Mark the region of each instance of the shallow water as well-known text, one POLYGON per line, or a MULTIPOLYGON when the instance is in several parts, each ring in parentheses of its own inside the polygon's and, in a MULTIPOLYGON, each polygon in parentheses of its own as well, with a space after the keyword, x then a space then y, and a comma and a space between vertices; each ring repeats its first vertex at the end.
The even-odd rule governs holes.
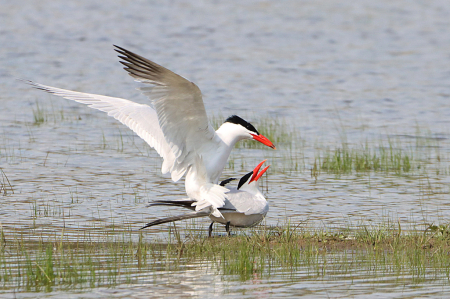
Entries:
MULTIPOLYGON (((39 288, 40 292, 31 292, 36 288, 30 285, 25 292, 19 292, 15 294, 15 298, 58 298, 62 296, 70 298, 104 298, 105 296, 117 298, 133 298, 168 296, 191 296, 203 298, 220 297, 234 298, 238 295, 243 298, 268 297, 284 298, 294 296, 308 296, 332 298, 346 297, 357 298, 365 298, 375 296, 381 296, 385 298, 400 298, 444 296, 449 291, 448 278, 441 275, 434 269, 423 268, 424 273, 419 275, 407 272, 389 270, 379 265, 372 266, 358 260, 359 269, 351 266, 355 262, 349 257, 350 266, 341 260, 344 253, 326 255, 328 262, 319 257, 312 265, 304 264, 290 269, 273 267, 262 273, 252 273, 244 276, 228 274, 223 274, 217 264, 208 261, 186 262, 181 261, 178 266, 172 269, 168 270, 163 262, 160 267, 138 268, 132 264, 127 268, 121 269, 122 273, 117 276, 112 275, 106 271, 102 273, 97 273, 97 280, 111 280, 93 288, 89 287, 89 283, 81 284, 70 287, 54 286, 44 292, 45 288, 39 288)), ((11 298, 4 294, 0 294, 0 298, 11 298)))
MULTIPOLYGON (((398 1, 360 1, 350 4, 331 1, 285 1, 281 2, 245 1, 240 4, 174 1, 168 2, 125 1, 109 3, 42 1, 25 5, 6 1, 0 4, 0 87, 2 91, 0 117, 0 166, 13 186, 14 194, 7 187, 0 203, 0 223, 6 231, 34 228, 30 236, 58 234, 63 227, 76 237, 83 232, 107 229, 113 225, 134 230, 159 216, 174 213, 162 208, 146 209, 147 202, 156 198, 176 199, 184 196, 183 183, 173 184, 167 176, 160 175, 160 158, 128 129, 102 113, 31 89, 14 78, 23 78, 58 87, 125 98, 143 103, 147 100, 134 89, 139 86, 121 69, 111 45, 117 44, 153 60, 197 83, 204 95, 206 109, 211 116, 237 114, 247 117, 257 128, 259 116, 281 117, 300 134, 302 145, 296 144, 293 151, 304 165, 298 171, 282 171, 288 150, 277 144, 278 151, 239 148, 233 151, 234 167, 225 170, 224 177, 242 175, 264 158, 273 165, 263 186, 270 204, 266 225, 283 224, 289 216, 295 223, 302 221, 312 226, 345 227, 361 221, 376 223, 385 217, 398 218, 405 227, 423 227, 428 223, 446 222, 450 214, 449 193, 450 57, 450 8, 445 1, 414 2, 404 6, 398 1), (407 151, 412 147, 421 149, 413 152, 427 162, 441 158, 439 175, 434 164, 405 176, 391 173, 347 174, 338 176, 321 172, 317 178, 311 177, 310 170, 318 151, 335 148, 347 143, 357 148, 366 142, 385 142, 389 138, 397 139, 407 151), (37 126, 32 118, 38 104, 46 112, 47 120, 37 126)), ((277 296, 323 288, 316 295, 325 296, 323 285, 333 290, 332 296, 347 296, 346 288, 335 288, 334 276, 315 281, 304 282, 300 271, 294 284, 283 275, 275 275, 254 289, 252 281, 232 281, 224 287, 213 285, 217 295, 277 296)), ((420 296, 421 287, 404 287, 404 282, 393 278, 396 291, 393 296, 420 296)), ((113 290, 117 296, 139 295, 147 288, 145 281, 141 287, 125 285, 113 290)), ((211 282, 202 280, 203 274, 194 272, 190 288, 211 291, 211 282)), ((147 239, 167 238, 168 225, 148 230, 147 239)), ((344 278, 338 285, 346 285, 352 290, 366 287, 360 280, 344 278)), ((160 287, 162 293, 172 291, 179 295, 186 292, 171 289, 171 277, 179 274, 161 275, 167 284, 160 287)), ((383 292, 383 286, 368 283, 367 292, 383 292)), ((446 283, 436 281, 436 293, 447 289, 446 283)), ((199 227, 207 228, 207 220, 198 222, 199 227)), ((111 290, 99 290, 93 298, 111 290)), ((207 296, 201 292, 193 291, 192 295, 207 296)), ((211 277, 221 282, 221 275, 211 277)), ((50 293, 42 296, 61 295, 50 293)))

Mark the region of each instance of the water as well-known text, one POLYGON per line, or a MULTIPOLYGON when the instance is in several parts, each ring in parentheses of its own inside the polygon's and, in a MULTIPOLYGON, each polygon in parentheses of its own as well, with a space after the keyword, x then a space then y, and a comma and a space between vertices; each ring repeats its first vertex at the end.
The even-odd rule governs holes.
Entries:
MULTIPOLYGON (((146 223, 170 212, 163 208, 145 209, 146 202, 156 198, 176 199, 184 196, 183 183, 174 184, 160 173, 160 158, 137 137, 116 121, 86 107, 33 90, 14 79, 23 78, 58 87, 125 98, 142 103, 148 101, 134 89, 139 86, 122 70, 111 44, 122 46, 157 62, 197 83, 203 93, 208 114, 223 115, 238 114, 247 117, 257 128, 259 116, 282 117, 298 131, 304 144, 299 151, 304 158, 304 168, 298 171, 270 173, 264 188, 271 207, 265 224, 283 223, 290 216, 296 221, 308 221, 311 226, 341 227, 357 221, 378 222, 384 215, 398 219, 405 225, 418 226, 446 221, 450 215, 448 174, 450 105, 449 7, 446 1, 413 2, 406 5, 391 1, 340 3, 333 1, 288 1, 278 2, 244 1, 238 5, 226 3, 175 1, 166 2, 124 1, 109 3, 42 1, 23 4, 4 0, 0 5, 0 76, 1 98, 0 165, 13 186, 14 193, 0 198, 0 222, 5 230, 25 231, 30 228, 36 228, 31 235, 55 235, 64 227, 76 237, 80 232, 117 225, 134 230, 146 223), (401 176, 390 173, 357 174, 337 176, 322 172, 316 180, 309 172, 318 149, 335 148, 345 141, 357 147, 367 141, 385 140, 398 138, 406 146, 424 141, 423 152, 431 158, 441 155, 447 173, 436 174, 432 166, 421 175, 401 176), (48 120, 39 125, 34 124, 33 111, 37 109, 36 102, 48 113, 48 120)), ((279 151, 236 149, 233 154, 237 167, 224 171, 224 176, 242 175, 265 157, 272 163, 288 163, 280 157, 287 151, 277 144, 279 151)), ((311 287, 302 283, 300 272, 293 283, 276 275, 282 282, 278 285, 267 282, 267 296, 296 294, 297 290, 311 287)), ((217 289, 218 294, 246 294, 257 296, 262 288, 253 288, 250 281, 237 281, 217 289)), ((167 236, 167 226, 148 230, 148 240, 167 236)), ((139 293, 138 288, 124 286, 115 290, 123 296, 139 293)), ((212 289, 194 270, 193 275, 199 288, 212 289)), ((400 288, 397 294, 417 295, 414 288, 400 288)), ((346 295, 346 288, 333 287, 333 296, 346 295)), ((352 279, 344 279, 351 288, 361 285, 352 279)), ((206 296, 192 287, 192 295, 206 296)), ((378 286, 367 288, 377 294, 378 286)), ((206 229, 208 221, 198 222, 206 229)), ((169 281, 173 274, 162 277, 169 281)))
MULTIPOLYGON (((305 296, 331 298, 341 297, 364 298, 375 296, 386 298, 430 297, 441 296, 449 291, 448 279, 439 275, 432 269, 424 269, 424 274, 420 275, 394 270, 387 270, 381 265, 373 265, 367 264, 362 260, 358 260, 359 267, 352 267, 353 261, 348 265, 342 259, 342 254, 327 254, 328 264, 319 257, 316 263, 300 265, 289 270, 281 267, 272 267, 262 273, 251 273, 246 277, 230 274, 222 274, 218 265, 211 261, 186 262, 182 260, 180 264, 172 269, 166 269, 163 262, 159 267, 138 269, 133 265, 123 269, 120 277, 111 276, 107 271, 102 274, 97 273, 97 280, 109 280, 113 287, 108 283, 104 283, 93 289, 89 288, 89 283, 68 288, 60 287, 52 287, 47 292, 35 293, 33 285, 25 292, 15 293, 16 298, 59 298, 63 296, 71 298, 97 298, 112 297, 117 298, 175 296, 183 295, 203 298, 220 297, 234 298, 238 295, 244 298, 265 297, 285 298, 287 296, 305 296)), ((46 290, 41 287, 41 291, 46 290)))

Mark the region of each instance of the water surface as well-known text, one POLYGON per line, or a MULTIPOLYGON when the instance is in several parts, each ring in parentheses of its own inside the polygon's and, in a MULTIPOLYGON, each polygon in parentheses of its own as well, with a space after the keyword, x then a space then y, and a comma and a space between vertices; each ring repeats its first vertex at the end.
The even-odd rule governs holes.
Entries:
MULTIPOLYGON (((0 115, 0 165, 14 189, 0 198, 0 223, 5 231, 33 229, 30 236, 58 234, 63 227, 77 236, 84 231, 103 230, 115 225, 135 230, 159 216, 178 213, 162 208, 146 209, 147 202, 154 199, 176 199, 184 196, 183 182, 175 184, 161 174, 159 157, 128 129, 102 113, 31 89, 14 78, 23 78, 58 87, 125 98, 142 103, 149 101, 134 89, 139 86, 122 70, 111 44, 116 44, 149 58, 192 80, 202 89, 208 115, 238 114, 247 118, 257 127, 262 116, 283 118, 300 136, 292 151, 277 144, 278 151, 239 148, 233 151, 234 166, 225 170, 224 177, 243 175, 266 157, 273 166, 263 186, 271 207, 265 225, 283 224, 289 216, 295 221, 306 221, 312 226, 341 227, 360 221, 375 223, 387 215, 412 228, 446 221, 450 215, 449 190, 450 64, 450 8, 444 0, 408 3, 390 1, 343 3, 332 1, 245 1, 237 5, 229 3, 174 1, 123 1, 111 3, 44 1, 23 4, 7 1, 0 4, 0 87, 2 91, 0 115), (376 172, 338 175, 323 172, 316 178, 310 175, 316 154, 347 144, 356 148, 368 141, 374 146, 389 139, 396 139, 407 152, 410 148, 422 161, 431 161, 425 170, 414 169, 410 174, 376 172), (302 166, 296 171, 281 171, 291 161, 284 159, 289 151, 301 157, 302 166), (46 112, 47 119, 39 125, 32 116, 38 104, 46 112), (435 165, 437 155, 441 162, 435 165)), ((156 280, 139 279, 139 285, 123 285, 114 289, 95 289, 91 297, 101 297, 110 291, 112 296, 144 296, 149 284, 157 284, 161 294, 210 296, 212 288, 216 296, 287 296, 298 294, 338 297, 382 294, 386 297, 437 295, 447 290, 448 282, 437 281, 415 284, 406 278, 388 277, 382 283, 351 277, 326 276, 321 279, 306 279, 301 271, 286 278, 282 271, 262 280, 235 281, 231 278, 206 274, 194 267, 183 272, 191 279, 178 279, 181 273, 159 273, 156 280)), ((148 240, 167 237, 168 225, 148 230, 148 240)), ((47 297, 62 295, 56 292, 41 295, 47 297)), ((198 225, 208 228, 206 219, 198 225)))

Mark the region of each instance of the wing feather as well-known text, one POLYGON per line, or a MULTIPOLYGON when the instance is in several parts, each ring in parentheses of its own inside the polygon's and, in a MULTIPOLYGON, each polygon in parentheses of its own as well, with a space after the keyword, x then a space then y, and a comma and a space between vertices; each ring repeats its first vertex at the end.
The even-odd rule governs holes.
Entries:
POLYGON ((268 209, 267 201, 263 200, 259 200, 255 195, 245 191, 237 190, 233 188, 227 195, 227 200, 222 208, 230 209, 234 209, 238 212, 247 215, 260 214, 267 213, 268 209))
POLYGON ((145 104, 140 104, 124 99, 93 94, 78 92, 52 87, 29 81, 23 81, 36 88, 61 97, 88 105, 88 107, 105 112, 127 126, 152 147, 164 160, 162 168, 163 173, 169 172, 173 167, 175 157, 168 144, 165 139, 163 132, 160 127, 155 109, 145 104))
POLYGON ((186 176, 185 186, 186 188, 186 192, 189 197, 196 200, 191 206, 195 206, 195 211, 200 211, 209 210, 215 217, 223 217, 221 213, 218 209, 224 206, 227 198, 228 189, 222 186, 210 182, 208 176, 202 157, 198 155, 195 155, 193 165, 190 166, 186 176))
POLYGON ((143 94, 149 97, 157 113, 160 126, 164 134, 166 140, 175 156, 174 170, 184 173, 188 167, 194 163, 195 158, 195 154, 203 155, 202 149, 207 148, 211 148, 210 144, 216 142, 216 133, 208 121, 200 89, 193 83, 165 68, 141 56, 115 45, 117 53, 120 53, 121 63, 125 66, 124 69, 138 82, 154 85, 140 88, 143 94))

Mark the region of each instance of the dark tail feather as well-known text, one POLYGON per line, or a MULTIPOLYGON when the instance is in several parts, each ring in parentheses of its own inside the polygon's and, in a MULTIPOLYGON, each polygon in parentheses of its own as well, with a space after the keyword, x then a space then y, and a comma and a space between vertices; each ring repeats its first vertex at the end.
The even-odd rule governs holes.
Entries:
POLYGON ((158 219, 147 224, 141 228, 139 229, 142 229, 156 225, 171 222, 182 220, 195 218, 209 216, 209 213, 203 212, 192 212, 194 213, 189 213, 170 217, 158 219))
POLYGON ((235 178, 230 178, 223 180, 220 184, 220 186, 224 186, 231 182, 231 181, 236 180, 238 179, 235 178))
POLYGON ((167 206, 177 206, 185 208, 192 210, 195 210, 195 206, 192 206, 192 204, 196 201, 190 200, 157 200, 152 202, 146 207, 157 206, 162 206, 160 205, 167 206))

